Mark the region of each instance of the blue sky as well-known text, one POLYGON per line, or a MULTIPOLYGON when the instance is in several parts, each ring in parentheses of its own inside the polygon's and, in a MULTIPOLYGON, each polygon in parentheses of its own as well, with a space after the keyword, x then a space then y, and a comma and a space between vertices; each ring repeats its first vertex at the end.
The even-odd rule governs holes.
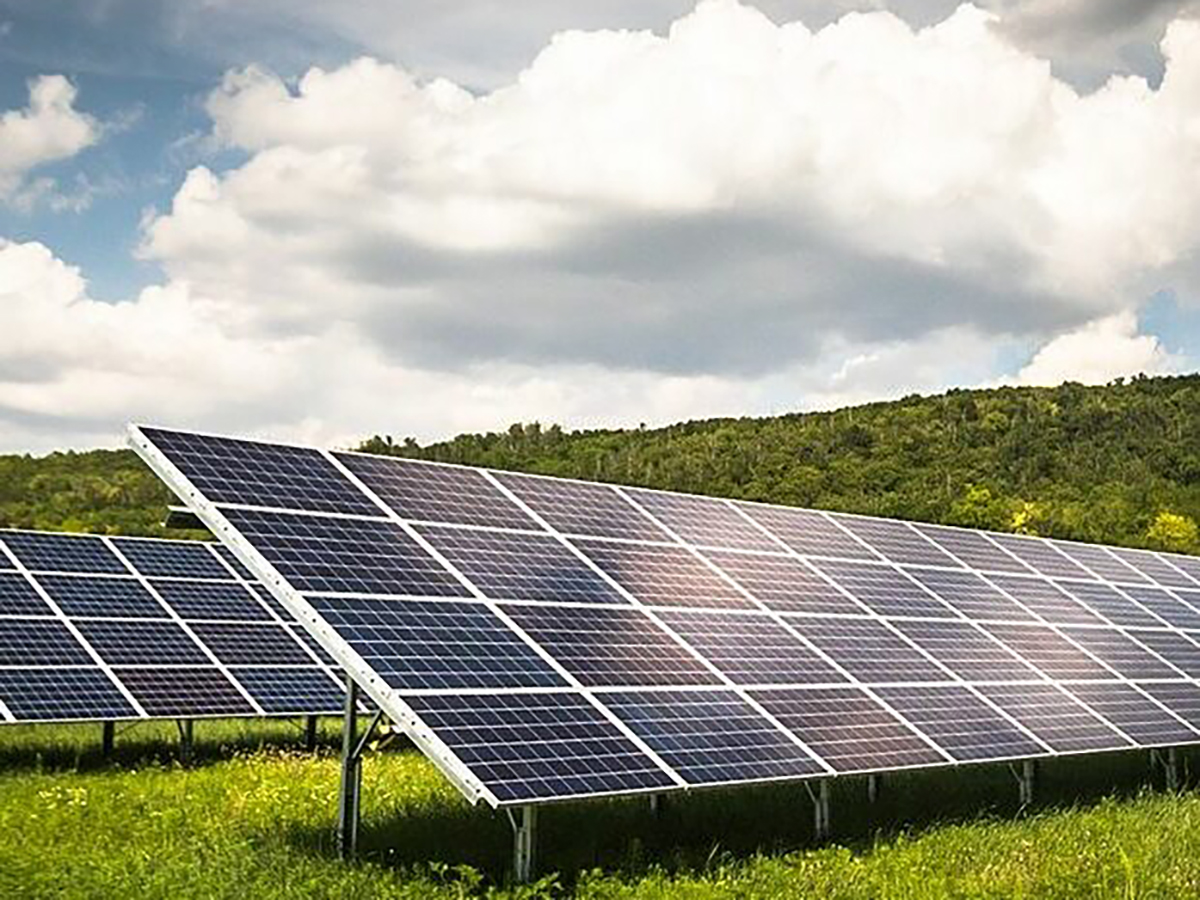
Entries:
POLYGON ((353 3, 112 0, 0 3, 0 251, 0 406, 4 451, 113 444, 127 419, 331 442, 382 430, 430 438, 539 418, 576 427, 823 407, 956 386, 1105 379, 1140 372, 1192 371, 1200 344, 1195 288, 1200 270, 1200 135, 1200 7, 1190 0, 995 0, 964 8, 943 0, 781 0, 760 3, 604 0, 523 4, 363 0, 353 3))

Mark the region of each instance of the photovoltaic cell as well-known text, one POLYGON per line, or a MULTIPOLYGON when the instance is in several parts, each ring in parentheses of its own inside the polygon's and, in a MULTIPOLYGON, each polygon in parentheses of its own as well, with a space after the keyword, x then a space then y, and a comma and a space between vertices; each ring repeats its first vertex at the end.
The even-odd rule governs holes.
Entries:
POLYGON ((62 621, 46 619, 14 619, 0 619, 0 666, 13 667, 54 666, 81 666, 93 665, 93 660, 62 621))
POLYGON ((890 561, 905 564, 951 567, 959 567, 959 563, 905 522, 832 514, 835 520, 890 561))
POLYGON ((764 527, 798 554, 849 559, 878 559, 877 555, 819 512, 792 508, 776 507, 745 503, 736 503, 737 508, 764 527))
POLYGON ((1175 682, 1153 683, 1142 685, 1143 689, 1172 712, 1183 719, 1194 728, 1200 729, 1200 687, 1193 682, 1175 682))
POLYGON ((308 601, 366 663, 394 689, 462 689, 544 687, 566 686, 566 681, 493 612, 479 602, 459 602, 314 597, 308 601))
POLYGON ((914 568, 905 569, 907 573, 965 617, 976 620, 1037 621, 1033 615, 974 573, 966 571, 950 571, 939 569, 914 568))
POLYGON ((1068 753, 1129 748, 1130 742, 1086 709, 1075 699, 1054 685, 982 685, 977 688, 990 701, 1059 753, 1068 753))
POLYGON ((39 575, 38 580, 42 587, 67 616, 74 617, 102 617, 165 618, 168 614, 161 604, 134 578, 101 578, 73 575, 39 575))
POLYGON ((1068 594, 1043 578, 1028 578, 991 575, 989 580, 1020 604, 1047 622, 1058 625, 1065 624, 1083 624, 1098 625, 1104 623, 1101 619, 1068 594))
POLYGON ((502 804, 568 796, 670 789, 676 783, 601 713, 579 695, 568 693, 538 694, 406 697, 406 702, 502 804))
POLYGON ((1130 627, 1160 627, 1163 622, 1108 585, 1095 582, 1061 582, 1060 586, 1075 597, 1081 604, 1113 624, 1130 627))
POLYGON ((23 575, 16 573, 0 572, 0 616, 52 616, 54 612, 23 575))
POLYGON ((202 579, 229 579, 230 573, 203 543, 130 538, 114 538, 113 542, 117 549, 141 575, 202 579))
POLYGON ((397 525, 389 521, 325 517, 233 509, 224 511, 234 528, 253 544, 294 588, 303 592, 336 592, 446 596, 467 596, 467 590, 397 525))
POLYGON ((851 595, 880 615, 888 617, 897 616, 946 618, 953 619, 960 618, 958 614, 899 570, 889 565, 822 560, 814 560, 812 564, 851 595))
POLYGON ((35 532, 0 531, 0 539, 28 570, 43 572, 70 572, 88 574, 129 574, 128 570, 99 537, 35 532))
POLYGON ((0 670, 0 699, 18 721, 55 721, 135 718, 138 714, 100 668, 13 669, 0 670))
POLYGON ((574 542, 590 559, 640 602, 652 606, 724 607, 753 609, 757 607, 689 552, 681 548, 579 540, 574 542))
POLYGON ((335 712, 342 708, 344 701, 344 690, 332 681, 327 673, 318 667, 302 668, 237 668, 235 676, 254 699, 268 714, 312 714, 315 710, 335 712))
POLYGON ((1178 554, 1164 553, 1156 553, 1158 557, 1184 573, 1194 581, 1200 583, 1200 558, 1178 554))
POLYGON ((213 544, 209 547, 216 552, 226 564, 228 567, 232 568, 235 576, 247 581, 252 582, 256 580, 252 573, 246 567, 228 548, 220 544, 213 544))
POLYGON ((965 681, 1035 681, 1040 679, 1040 674, 1020 660, 1016 655, 968 623, 950 621, 900 620, 894 623, 903 634, 965 681))
POLYGON ((1071 680, 1114 679, 1116 675, 1049 627, 1012 624, 984 623, 983 627, 1020 656, 1050 678, 1056 680, 1071 680))
POLYGON ((230 503, 286 509, 366 515, 379 515, 379 508, 317 450, 146 428, 142 432, 211 503, 230 503))
POLYGON ((751 696, 839 773, 914 767, 944 763, 944 757, 885 707, 858 687, 836 687, 754 691, 751 696))
POLYGON ((478 531, 459 528, 426 526, 420 529, 421 533, 448 561, 489 598, 499 600, 555 601, 597 603, 625 603, 623 597, 557 539, 549 535, 478 531))
POLYGON ((962 529, 914 523, 915 528, 954 556, 967 566, 989 572, 998 572, 1028 574, 1033 571, 1011 555, 1007 553, 981 533, 962 529))
POLYGON ((1102 579, 1122 583, 1147 583, 1149 579, 1101 546, 1062 541, 1053 541, 1053 546, 1085 567, 1096 576, 1102 579))
POLYGON ((1164 588, 1149 586, 1131 586, 1123 586, 1122 591, 1131 599, 1170 625, 1184 629, 1200 630, 1200 612, 1175 596, 1164 588))
POLYGON ((1111 547, 1107 549, 1129 566, 1133 567, 1155 583, 1169 587, 1179 587, 1187 589, 1197 589, 1200 585, 1195 581, 1168 563, 1161 557, 1150 551, 1111 547))
POLYGON ((670 494, 624 487, 623 492, 639 506, 684 540, 697 545, 722 548, 774 551, 779 549, 778 544, 741 516, 723 500, 692 495, 670 494))
MULTIPOLYGON (((218 620, 273 621, 271 616, 254 595, 238 582, 196 582, 165 580, 153 580, 152 585, 161 598, 184 620, 218 620)), ((288 614, 285 621, 291 621, 292 617, 288 614)))
POLYGON ((791 557, 709 550, 703 554, 713 562, 767 608, 779 612, 862 615, 864 608, 845 595, 801 561, 791 557))
POLYGON ((228 666, 251 665, 311 665, 312 659, 285 628, 274 624, 197 622, 190 626, 200 640, 212 651, 219 661, 228 666))
POLYGON ((555 529, 564 534, 618 538, 636 540, 673 542, 672 538, 646 515, 617 492, 612 486, 498 472, 493 475, 555 529))
POLYGON ((1064 684, 1066 690, 1093 709, 1142 746, 1157 746, 1195 742, 1198 735, 1158 706, 1130 685, 1114 682, 1101 684, 1064 684))
POLYGON ((700 663, 641 610, 628 608, 532 607, 508 606, 504 610, 527 634, 585 686, 678 685, 719 684, 721 680, 700 663))
POLYGON ((1189 677, 1200 678, 1200 646, 1177 632, 1165 630, 1138 630, 1129 632, 1130 636, 1154 652, 1189 677))
POLYGON ((728 691, 639 691, 603 694, 603 703, 689 784, 711 784, 812 776, 825 772, 816 760, 736 694, 728 691))
POLYGON ((667 625, 731 680, 738 685, 830 684, 847 681, 845 677, 786 629, 767 615, 751 615, 734 613, 663 611, 659 614, 667 625))
POLYGON ((539 525, 499 490, 479 470, 400 459, 349 453, 336 453, 335 457, 402 518, 445 523, 534 530, 542 530, 539 525))
POLYGON ((231 682, 216 667, 199 667, 177 668, 170 667, 140 668, 115 669, 118 677, 150 717, 247 716, 256 714, 254 709, 231 682))
POLYGON ((77 626, 84 637, 102 658, 112 665, 163 665, 206 664, 210 662, 201 649, 181 627, 173 622, 147 621, 88 620, 79 622, 77 626))
POLYGON ((1050 542, 1037 538, 1002 534, 988 533, 987 537, 1008 551, 1036 571, 1049 577, 1087 579, 1093 578, 1088 572, 1056 549, 1050 542))
POLYGON ((788 620, 792 626, 860 681, 866 683, 923 682, 948 681, 952 678, 879 621, 868 619, 841 619, 796 618, 788 620))
POLYGON ((959 761, 963 762, 1007 759, 1040 755, 1045 753, 1038 744, 964 687, 955 685, 938 686, 879 688, 878 693, 883 699, 959 761))

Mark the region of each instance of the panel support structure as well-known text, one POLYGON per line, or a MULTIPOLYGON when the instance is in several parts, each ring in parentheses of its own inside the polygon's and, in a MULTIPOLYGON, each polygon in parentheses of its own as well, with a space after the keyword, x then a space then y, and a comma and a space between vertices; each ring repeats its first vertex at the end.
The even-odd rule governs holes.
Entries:
POLYGON ((110 757, 113 753, 115 741, 115 722, 107 721, 102 724, 102 755, 106 758, 110 757))
POLYGON ((881 781, 881 776, 876 774, 867 775, 867 794, 869 803, 874 804, 878 801, 881 781))
POLYGON ((814 819, 814 836, 817 841, 824 841, 829 838, 831 830, 831 816, 830 783, 828 779, 822 779, 817 784, 815 790, 811 784, 806 783, 806 788, 813 803, 814 819))
POLYGON ((305 716, 305 735, 304 742, 305 750, 309 752, 315 751, 317 743, 317 728, 318 718, 314 715, 305 716))
POLYGON ((194 745, 194 722, 190 719, 179 719, 177 722, 180 740, 180 757, 182 764, 187 765, 192 761, 194 745))
POLYGON ((1011 765, 1010 770, 1018 782, 1019 798, 1019 804, 1022 809, 1032 804, 1034 800, 1037 769, 1036 760, 1025 760, 1020 763, 1011 765))
POLYGON ((343 859, 352 859, 356 854, 359 828, 362 769, 362 755, 383 715, 382 710, 376 712, 361 737, 357 735, 358 721, 359 689, 353 678, 347 676, 346 699, 343 721, 342 764, 339 797, 338 841, 340 854, 343 859))
POLYGON ((1181 783, 1179 765, 1179 757, 1177 748, 1172 747, 1165 750, 1150 750, 1151 767, 1161 766, 1164 774, 1164 783, 1166 790, 1173 792, 1178 791, 1181 783))
POLYGON ((513 878, 519 884, 527 883, 533 879, 536 861, 537 833, 537 806, 523 806, 509 812, 509 817, 514 834, 513 878))

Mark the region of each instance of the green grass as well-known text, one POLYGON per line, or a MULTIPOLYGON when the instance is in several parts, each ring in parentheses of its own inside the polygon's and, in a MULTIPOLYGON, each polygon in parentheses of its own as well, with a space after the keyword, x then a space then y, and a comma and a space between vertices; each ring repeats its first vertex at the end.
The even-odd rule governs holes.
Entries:
POLYGON ((1073 898, 1200 897, 1200 795, 1152 790, 1145 753, 1057 761, 1043 767, 1037 808, 1019 812, 1014 781, 1002 766, 891 776, 878 803, 868 806, 861 781, 839 781, 833 794, 834 843, 813 849, 810 831, 811 807, 802 786, 704 792, 672 800, 657 819, 642 800, 547 808, 541 818, 541 866, 549 875, 538 885, 521 889, 505 884, 511 832, 503 815, 468 807, 419 754, 409 751, 372 754, 365 763, 362 859, 347 866, 336 859, 334 837, 338 767, 334 723, 326 723, 317 755, 299 751, 300 735, 295 723, 199 722, 195 760, 185 769, 175 760, 173 727, 141 724, 120 734, 113 759, 99 757, 99 727, 0 727, 0 898, 173 898, 426 897, 575 895, 590 898, 1073 898))

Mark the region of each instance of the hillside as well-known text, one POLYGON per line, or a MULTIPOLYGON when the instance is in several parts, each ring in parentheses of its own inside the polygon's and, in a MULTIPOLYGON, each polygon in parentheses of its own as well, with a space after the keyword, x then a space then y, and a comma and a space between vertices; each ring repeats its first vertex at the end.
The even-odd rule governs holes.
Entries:
MULTIPOLYGON (((555 426, 515 425, 504 433, 464 435, 425 447, 411 440, 374 437, 363 445, 372 451, 791 504, 1116 543, 1200 552, 1195 523, 1200 517, 1200 375, 1139 379, 1099 387, 1015 388, 952 392, 820 413, 689 422, 664 428, 566 432, 555 426)), ((0 457, 0 525, 157 535, 169 494, 129 451, 0 457)))

